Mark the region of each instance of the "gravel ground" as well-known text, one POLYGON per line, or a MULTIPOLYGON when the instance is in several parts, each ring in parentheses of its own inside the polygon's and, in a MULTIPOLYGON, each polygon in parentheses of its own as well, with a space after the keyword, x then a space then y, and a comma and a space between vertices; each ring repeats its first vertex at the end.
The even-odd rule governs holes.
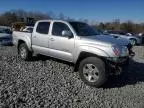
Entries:
POLYGON ((0 47, 0 107, 3 108, 33 108, 33 107, 40 108, 70 108, 68 107, 75 108, 144 108, 144 59, 140 58, 137 56, 131 59, 129 70, 124 76, 111 78, 107 83, 104 88, 95 88, 87 86, 80 80, 77 72, 73 72, 73 67, 67 63, 63 63, 62 61, 58 61, 51 58, 46 57, 40 58, 40 57, 32 61, 28 62, 22 61, 18 58, 16 48, 8 46, 6 47, 0 47))
POLYGON ((135 46, 133 50, 134 51, 136 55, 135 56, 136 58, 140 58, 144 59, 144 46, 135 46))

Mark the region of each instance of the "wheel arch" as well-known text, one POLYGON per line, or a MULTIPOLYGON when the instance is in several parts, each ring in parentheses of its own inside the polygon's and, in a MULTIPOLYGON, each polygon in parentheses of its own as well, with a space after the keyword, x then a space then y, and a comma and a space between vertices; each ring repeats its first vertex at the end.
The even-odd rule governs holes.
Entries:
POLYGON ((96 57, 101 59, 104 60, 104 58, 103 57, 96 54, 83 51, 83 52, 80 53, 74 67, 74 71, 78 71, 79 66, 81 61, 88 57, 96 57))
POLYGON ((25 41, 21 39, 19 41, 18 39, 18 43, 17 47, 19 51, 19 46, 22 44, 26 44, 29 50, 29 51, 33 51, 32 50, 28 43, 25 41))
POLYGON ((19 49, 20 45, 25 43, 26 42, 22 40, 18 40, 18 47, 17 45, 18 52, 19 54, 19 49))
POLYGON ((137 39, 133 38, 128 39, 131 41, 131 40, 135 40, 135 44, 137 44, 137 39))

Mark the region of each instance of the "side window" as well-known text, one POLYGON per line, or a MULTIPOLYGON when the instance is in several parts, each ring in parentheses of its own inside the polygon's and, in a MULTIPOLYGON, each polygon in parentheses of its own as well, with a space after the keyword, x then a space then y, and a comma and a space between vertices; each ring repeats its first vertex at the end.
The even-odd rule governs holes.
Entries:
POLYGON ((58 36, 62 36, 62 32, 63 30, 67 30, 70 31, 69 27, 65 24, 60 22, 54 22, 52 31, 52 35, 58 36))
POLYGON ((36 31, 37 32, 41 34, 48 34, 50 25, 50 22, 39 22, 37 26, 36 31))

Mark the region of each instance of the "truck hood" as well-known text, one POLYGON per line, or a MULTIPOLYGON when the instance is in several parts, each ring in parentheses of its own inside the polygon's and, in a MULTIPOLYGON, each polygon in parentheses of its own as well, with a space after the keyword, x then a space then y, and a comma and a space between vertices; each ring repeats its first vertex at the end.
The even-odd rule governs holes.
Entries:
POLYGON ((81 37, 81 39, 90 43, 95 44, 107 46, 107 45, 111 46, 112 45, 124 46, 129 44, 130 42, 127 40, 123 38, 118 38, 114 36, 108 35, 97 35, 93 36, 89 36, 81 37))

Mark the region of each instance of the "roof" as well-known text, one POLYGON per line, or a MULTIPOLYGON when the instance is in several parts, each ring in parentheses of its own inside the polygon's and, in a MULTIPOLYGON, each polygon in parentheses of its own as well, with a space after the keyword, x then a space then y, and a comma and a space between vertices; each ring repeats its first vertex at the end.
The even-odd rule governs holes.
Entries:
POLYGON ((63 20, 53 19, 51 20, 39 20, 38 22, 48 21, 55 22, 76 22, 78 21, 68 20, 63 20))

